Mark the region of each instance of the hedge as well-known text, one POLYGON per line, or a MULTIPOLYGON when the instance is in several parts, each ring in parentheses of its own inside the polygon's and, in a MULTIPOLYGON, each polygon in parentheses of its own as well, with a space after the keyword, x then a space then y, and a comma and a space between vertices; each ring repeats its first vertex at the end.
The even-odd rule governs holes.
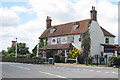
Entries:
POLYGON ((111 66, 111 67, 115 65, 116 66, 120 66, 120 55, 119 57, 111 56, 113 57, 109 57, 109 66, 111 66))
POLYGON ((22 63, 26 63, 39 64, 43 64, 43 62, 44 62, 42 58, 23 58, 17 57, 19 58, 11 57, 2 57, 2 62, 15 62, 22 63))

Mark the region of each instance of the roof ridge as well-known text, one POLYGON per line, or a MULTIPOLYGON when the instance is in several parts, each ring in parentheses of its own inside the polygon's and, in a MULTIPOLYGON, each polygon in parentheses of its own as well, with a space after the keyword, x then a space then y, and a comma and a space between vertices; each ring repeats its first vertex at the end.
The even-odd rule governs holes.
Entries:
POLYGON ((70 24, 70 23, 81 22, 89 20, 92 20, 90 19, 85 19, 83 20, 77 21, 65 23, 56 25, 54 25, 51 27, 59 26, 62 25, 60 26, 65 25, 70 24))

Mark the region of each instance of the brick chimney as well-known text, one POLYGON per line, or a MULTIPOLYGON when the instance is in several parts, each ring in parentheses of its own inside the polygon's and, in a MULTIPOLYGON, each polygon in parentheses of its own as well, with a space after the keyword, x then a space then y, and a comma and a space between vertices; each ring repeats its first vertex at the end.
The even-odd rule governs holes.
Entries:
POLYGON ((97 21, 97 11, 96 11, 94 6, 92 6, 92 10, 90 11, 91 15, 91 20, 97 21))
POLYGON ((47 16, 46 23, 46 27, 47 29, 51 27, 51 23, 52 21, 51 17, 47 16))

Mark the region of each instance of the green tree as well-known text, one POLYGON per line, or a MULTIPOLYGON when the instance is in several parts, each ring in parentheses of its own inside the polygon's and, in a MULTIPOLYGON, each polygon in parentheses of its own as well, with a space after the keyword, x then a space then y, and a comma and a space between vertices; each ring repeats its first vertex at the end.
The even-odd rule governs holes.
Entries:
MULTIPOLYGON (((18 56, 21 55, 25 55, 29 53, 29 49, 28 51, 29 47, 26 47, 26 43, 17 43, 17 52, 18 56)), ((10 55, 15 56, 15 47, 11 47, 9 48, 8 49, 6 57, 7 56, 12 56, 10 55)))

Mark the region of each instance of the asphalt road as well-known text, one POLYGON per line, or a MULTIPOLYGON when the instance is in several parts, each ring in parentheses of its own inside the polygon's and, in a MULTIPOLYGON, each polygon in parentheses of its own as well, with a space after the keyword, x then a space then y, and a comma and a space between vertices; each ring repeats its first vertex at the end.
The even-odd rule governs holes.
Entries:
POLYGON ((1 64, 2 64, 2 78, 118 78, 118 69, 106 68, 92 68, 88 67, 90 68, 84 67, 62 67, 58 66, 46 65, 41 65, 29 64, 15 63, 0 63, 1 64))

